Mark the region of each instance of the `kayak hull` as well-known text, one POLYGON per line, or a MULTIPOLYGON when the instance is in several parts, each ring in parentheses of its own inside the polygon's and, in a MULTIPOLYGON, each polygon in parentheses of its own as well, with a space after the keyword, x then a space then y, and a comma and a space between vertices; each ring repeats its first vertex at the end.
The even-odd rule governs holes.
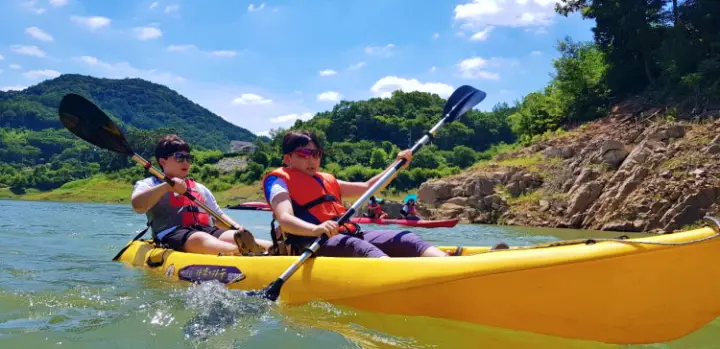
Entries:
POLYGON ((271 208, 267 203, 263 202, 247 202, 245 203, 230 206, 229 204, 227 207, 228 209, 241 210, 254 210, 269 211, 272 209, 271 208))
POLYGON ((459 219, 439 220, 416 220, 394 219, 373 219, 366 217, 352 217, 351 222, 362 224, 378 224, 382 225, 391 224, 396 224, 406 226, 422 227, 426 228, 449 227, 454 227, 458 223, 459 219))
MULTIPOLYGON (((317 300, 374 312, 441 318, 548 335, 617 344, 640 344, 665 342, 680 338, 702 327, 720 316, 720 266, 717 262, 720 255, 720 237, 681 245, 641 244, 635 239, 559 246, 488 251, 488 247, 465 247, 462 256, 445 258, 393 258, 389 259, 320 257, 310 259, 284 284, 279 300, 282 304, 295 305, 317 300)), ((255 290, 264 288, 286 270, 298 257, 288 256, 242 257, 191 254, 156 248, 148 241, 136 241, 131 243, 120 259, 124 263, 188 281, 216 278, 232 289, 255 290)), ((709 227, 684 232, 638 239, 658 243, 682 243, 717 235, 709 227)), ((441 247, 453 252, 456 247, 441 247)))

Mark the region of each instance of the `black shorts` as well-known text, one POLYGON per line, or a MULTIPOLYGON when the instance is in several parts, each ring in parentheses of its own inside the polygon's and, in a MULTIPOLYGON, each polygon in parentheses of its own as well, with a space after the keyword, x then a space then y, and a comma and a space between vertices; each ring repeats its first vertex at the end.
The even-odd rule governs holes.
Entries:
POLYGON ((204 226, 197 225, 193 226, 182 226, 167 234, 163 238, 160 242, 161 243, 176 251, 184 251, 184 245, 189 236, 199 231, 205 232, 217 238, 219 238, 226 230, 220 228, 216 226, 204 226))

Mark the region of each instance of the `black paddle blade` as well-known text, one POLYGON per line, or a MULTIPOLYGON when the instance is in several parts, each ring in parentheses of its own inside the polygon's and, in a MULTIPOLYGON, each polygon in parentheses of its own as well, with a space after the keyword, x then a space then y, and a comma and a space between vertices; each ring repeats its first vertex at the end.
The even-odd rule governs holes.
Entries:
POLYGON ((447 118, 447 122, 451 122, 484 100, 487 96, 485 92, 468 85, 464 85, 456 89, 449 98, 444 108, 443 113, 447 118))
POLYGON ((281 288, 285 281, 281 278, 278 279, 272 283, 264 289, 260 290, 253 290, 244 292, 245 295, 249 297, 254 297, 263 298, 271 301, 275 301, 279 298, 281 288))
POLYGON ((86 141, 99 147, 130 156, 134 155, 133 150, 126 140, 123 133, 113 121, 101 110, 91 102, 79 95, 71 93, 64 96, 61 101, 59 108, 59 115, 61 123, 70 131, 77 136, 86 141))

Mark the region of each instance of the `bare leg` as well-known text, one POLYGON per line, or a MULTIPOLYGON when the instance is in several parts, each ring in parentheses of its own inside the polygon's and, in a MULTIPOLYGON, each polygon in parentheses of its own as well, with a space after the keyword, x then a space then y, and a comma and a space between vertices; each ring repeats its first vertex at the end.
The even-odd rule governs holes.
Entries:
POLYGON ((212 254, 217 254, 221 253, 226 254, 232 254, 239 253, 238 247, 234 242, 230 243, 226 241, 223 241, 207 233, 198 231, 189 236, 184 246, 184 250, 189 253, 212 254))
POLYGON ((434 246, 432 246, 428 248, 421 254, 421 257, 446 257, 450 255, 434 246))
MULTIPOLYGON (((220 235, 219 239, 223 241, 231 243, 234 245, 236 245, 234 238, 234 233, 235 235, 236 230, 227 230, 220 235)), ((255 242, 265 250, 269 250, 272 246, 272 241, 255 238, 255 242)))

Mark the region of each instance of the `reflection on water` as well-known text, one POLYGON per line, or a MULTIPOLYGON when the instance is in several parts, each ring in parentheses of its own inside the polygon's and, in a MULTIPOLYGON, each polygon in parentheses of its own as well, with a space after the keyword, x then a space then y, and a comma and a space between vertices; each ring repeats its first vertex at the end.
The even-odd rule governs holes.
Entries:
MULTIPOLYGON (((480 326, 438 319, 369 313, 318 302, 294 308, 247 297, 213 282, 196 287, 109 261, 145 223, 144 216, 135 214, 125 205, 105 205, 6 201, 0 200, 0 240, 0 348, 154 348, 442 348, 659 348, 674 349, 689 348, 720 349, 720 322, 716 322, 695 333, 675 342, 645 346, 619 346, 571 340, 480 326)), ((502 242, 512 245, 529 245, 551 241, 592 237, 616 237, 623 234, 578 230, 495 226, 489 225, 459 225, 454 228, 412 229, 436 245, 491 245, 502 242)), ((270 220, 269 212, 227 211, 230 215, 262 237, 266 237, 270 220)), ((489 298, 487 311, 502 311, 489 298)), ((477 290, 473 297, 482 297, 482 290, 477 290)))

